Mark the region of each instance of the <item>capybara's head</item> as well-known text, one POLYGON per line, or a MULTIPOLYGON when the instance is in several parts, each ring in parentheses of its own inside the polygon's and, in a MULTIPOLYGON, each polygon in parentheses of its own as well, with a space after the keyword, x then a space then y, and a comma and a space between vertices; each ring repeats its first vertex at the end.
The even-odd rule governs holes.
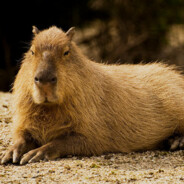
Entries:
POLYGON ((66 33, 60 29, 56 27, 52 27, 46 30, 40 31, 34 25, 33 28, 34 37, 30 49, 27 54, 31 64, 30 67, 32 79, 31 80, 31 92, 32 98, 34 103, 39 104, 54 104, 62 102, 64 87, 64 82, 66 79, 66 62, 69 63, 72 58, 70 51, 71 49, 71 41, 74 34, 74 28, 70 28, 66 33))

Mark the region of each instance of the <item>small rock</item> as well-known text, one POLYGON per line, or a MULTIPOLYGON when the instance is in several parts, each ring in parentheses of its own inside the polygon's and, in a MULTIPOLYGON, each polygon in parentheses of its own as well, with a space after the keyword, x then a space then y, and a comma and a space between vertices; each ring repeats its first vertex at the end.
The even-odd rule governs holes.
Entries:
POLYGON ((69 165, 65 165, 64 168, 67 170, 71 170, 71 167, 69 165))
POLYGON ((5 104, 3 104, 2 106, 3 108, 7 108, 9 107, 5 104))

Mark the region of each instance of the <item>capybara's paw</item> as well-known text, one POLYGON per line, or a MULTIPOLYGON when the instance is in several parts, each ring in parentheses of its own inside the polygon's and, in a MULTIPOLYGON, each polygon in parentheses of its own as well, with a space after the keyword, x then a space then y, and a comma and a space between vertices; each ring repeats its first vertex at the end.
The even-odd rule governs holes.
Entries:
POLYGON ((11 161, 12 159, 13 154, 13 150, 12 149, 8 150, 4 155, 3 153, 1 160, 1 164, 5 164, 11 161))
POLYGON ((19 162, 20 159, 23 154, 23 149, 24 145, 20 144, 16 144, 12 146, 3 156, 1 160, 1 164, 5 164, 9 162, 15 163, 19 162))
POLYGON ((41 149, 42 148, 39 148, 32 150, 25 154, 23 156, 20 162, 21 165, 25 165, 24 164, 37 162, 41 160, 47 159, 47 152, 41 149))
POLYGON ((172 151, 175 150, 180 149, 184 149, 184 136, 175 136, 177 137, 173 137, 169 139, 170 150, 172 151))

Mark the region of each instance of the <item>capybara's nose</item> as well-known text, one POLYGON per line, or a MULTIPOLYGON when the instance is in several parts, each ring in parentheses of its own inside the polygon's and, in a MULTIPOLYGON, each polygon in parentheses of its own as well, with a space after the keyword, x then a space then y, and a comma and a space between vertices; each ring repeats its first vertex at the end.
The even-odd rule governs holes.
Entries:
POLYGON ((34 81, 36 85, 38 85, 47 84, 45 83, 54 84, 52 85, 56 84, 57 80, 57 77, 53 74, 46 72, 40 72, 35 76, 34 81))

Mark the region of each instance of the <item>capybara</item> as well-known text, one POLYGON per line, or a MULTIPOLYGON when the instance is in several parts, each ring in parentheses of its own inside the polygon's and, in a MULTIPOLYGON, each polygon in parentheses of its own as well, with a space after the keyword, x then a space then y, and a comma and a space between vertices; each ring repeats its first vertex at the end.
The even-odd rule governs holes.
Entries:
POLYGON ((90 60, 83 55, 72 39, 74 32, 74 28, 69 29, 66 33, 54 26, 40 32, 36 27, 33 27, 34 36, 29 50, 25 55, 13 86, 13 99, 12 103, 13 115, 13 144, 3 157, 1 161, 2 164, 9 162, 24 164, 38 161, 44 159, 54 159, 68 155, 79 155, 83 156, 98 155, 110 152, 128 152, 149 150, 158 148, 162 141, 176 133, 182 136, 184 133, 184 78, 178 70, 174 67, 159 63, 130 65, 132 64, 116 65, 101 64, 90 60))

